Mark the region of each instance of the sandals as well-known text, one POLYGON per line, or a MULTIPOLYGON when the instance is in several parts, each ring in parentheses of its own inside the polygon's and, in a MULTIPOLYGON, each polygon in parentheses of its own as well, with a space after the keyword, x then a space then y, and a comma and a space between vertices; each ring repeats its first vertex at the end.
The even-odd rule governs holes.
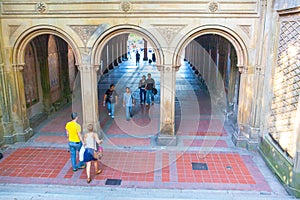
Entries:
MULTIPOLYGON (((97 175, 101 173, 102 171, 103 170, 98 170, 94 173, 97 175)), ((89 184, 91 182, 91 178, 87 178, 87 183, 89 184)))
POLYGON ((102 171, 103 170, 98 170, 94 173, 97 175, 101 173, 102 171))

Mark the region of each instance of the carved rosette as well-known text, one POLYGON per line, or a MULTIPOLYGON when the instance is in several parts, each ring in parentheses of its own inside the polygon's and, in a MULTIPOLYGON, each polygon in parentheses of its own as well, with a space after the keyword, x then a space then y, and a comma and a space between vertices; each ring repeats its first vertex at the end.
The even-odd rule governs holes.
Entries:
POLYGON ((131 10, 132 8, 132 7, 131 3, 127 1, 124 1, 120 3, 120 10, 124 11, 122 12, 127 12, 131 10))
POLYGON ((218 7, 218 3, 214 2, 210 2, 208 7, 210 12, 216 12, 217 11, 219 6, 218 7))
POLYGON ((47 4, 44 2, 38 2, 36 5, 36 11, 39 13, 45 13, 47 10, 47 4))

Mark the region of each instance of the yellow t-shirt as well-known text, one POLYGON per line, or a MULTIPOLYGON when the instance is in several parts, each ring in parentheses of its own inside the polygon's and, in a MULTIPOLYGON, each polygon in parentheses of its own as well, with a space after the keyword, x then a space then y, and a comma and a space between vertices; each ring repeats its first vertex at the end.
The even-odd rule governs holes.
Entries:
POLYGON ((81 126, 77 123, 73 121, 67 123, 65 128, 68 132, 69 136, 69 141, 72 142, 80 142, 80 137, 79 139, 78 133, 81 132, 81 126))

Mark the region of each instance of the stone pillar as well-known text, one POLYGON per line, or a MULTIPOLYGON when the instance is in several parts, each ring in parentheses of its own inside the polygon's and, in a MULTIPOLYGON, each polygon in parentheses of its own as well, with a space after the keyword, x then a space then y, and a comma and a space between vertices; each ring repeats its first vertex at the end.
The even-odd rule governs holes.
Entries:
POLYGON ((108 64, 107 47, 107 43, 103 48, 101 55, 101 68, 99 69, 100 71, 101 76, 102 74, 107 72, 108 64))
MULTIPOLYGON (((42 55, 38 57, 38 61, 40 65, 40 70, 41 82, 43 97, 43 103, 45 112, 48 114, 52 112, 51 98, 50 93, 50 83, 49 72, 48 61, 49 60, 45 59, 42 55)), ((45 53, 45 55, 49 55, 47 54, 45 53)))
POLYGON ((144 58, 143 59, 144 61, 148 61, 148 53, 147 42, 143 37, 144 45, 144 58))
POLYGON ((94 66, 91 64, 90 49, 84 48, 81 49, 82 55, 82 63, 78 66, 80 73, 81 82, 82 106, 82 113, 81 113, 83 124, 83 128, 85 129, 89 123, 93 124, 95 128, 95 131, 99 131, 98 114, 98 107, 97 86, 97 74, 98 66, 94 66))
POLYGON ((107 49, 108 47, 107 51, 108 61, 108 69, 112 69, 114 68, 113 63, 113 51, 112 40, 110 40, 107 44, 107 49))
POLYGON ((124 50, 123 48, 124 57, 127 61, 128 59, 128 49, 127 45, 128 39, 129 34, 123 34, 123 42, 124 50))
POLYGON ((25 96, 24 87, 23 74, 22 76, 23 65, 13 65, 7 64, 9 65, 4 65, 4 73, 5 79, 4 77, 6 88, 4 98, 8 98, 6 102, 8 114, 5 118, 6 122, 5 121, 4 136, 4 142, 8 144, 12 144, 16 142, 23 142, 28 140, 33 134, 33 130, 29 126, 29 121, 27 116, 27 112, 25 96))
MULTIPOLYGON (((5 96, 5 91, 8 91, 5 89, 6 84, 4 70, 3 50, 2 43, 3 43, 1 39, 0 46, 0 145, 1 147, 4 143, 4 132, 9 131, 7 130, 5 131, 4 125, 8 118, 8 112, 7 107, 5 103, 5 101, 7 98, 5 96)), ((3 38, 2 35, 2 31, 1 31, 0 35, 2 39, 3 38)))
POLYGON ((122 35, 118 35, 120 36, 117 36, 117 51, 118 49, 117 54, 117 61, 118 63, 122 63, 122 53, 123 55, 122 50, 122 45, 123 47, 122 42, 122 35))
POLYGON ((175 89, 176 75, 176 71, 178 71, 179 66, 165 65, 163 66, 157 66, 160 72, 161 80, 160 96, 161 100, 160 109, 160 130, 157 141, 158 145, 171 146, 177 145, 177 140, 175 134, 175 125, 174 127, 175 121, 175 89))
POLYGON ((233 141, 237 146, 249 149, 250 150, 256 150, 258 143, 258 135, 260 130, 259 125, 259 119, 258 115, 260 114, 260 108, 259 95, 258 91, 263 84, 262 83, 261 76, 259 72, 259 68, 249 67, 243 67, 239 66, 242 73, 240 81, 241 81, 240 88, 239 100, 238 121, 239 130, 233 134, 233 141))
POLYGON ((118 52, 118 42, 117 37, 114 37, 112 40, 111 44, 112 46, 112 54, 113 66, 118 66, 118 55, 119 57, 118 52))
POLYGON ((13 131, 9 130, 5 130, 5 128, 4 126, 9 118, 9 113, 6 106, 5 101, 7 99, 5 96, 5 88, 6 84, 5 83, 4 66, 2 59, 2 51, 0 51, 0 145, 1 147, 4 143, 4 133, 8 131, 11 132, 13 131))

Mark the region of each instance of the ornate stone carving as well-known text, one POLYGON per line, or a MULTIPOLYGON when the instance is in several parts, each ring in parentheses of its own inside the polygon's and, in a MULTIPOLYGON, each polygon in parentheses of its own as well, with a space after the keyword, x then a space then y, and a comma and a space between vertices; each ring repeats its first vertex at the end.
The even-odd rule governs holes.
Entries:
POLYGON ((71 25, 70 27, 78 34, 84 43, 85 45, 86 43, 91 36, 96 30, 98 26, 96 25, 71 25))
POLYGON ((157 25, 153 24, 153 25, 160 33, 165 39, 169 45, 171 42, 174 38, 186 25, 157 25))
POLYGON ((216 12, 218 9, 218 3, 214 2, 210 2, 208 7, 210 12, 216 12))
POLYGON ((9 25, 9 37, 11 37, 14 32, 18 29, 19 26, 20 28, 20 25, 9 25))
POLYGON ((251 25, 239 25, 242 30, 249 36, 249 39, 251 37, 251 33, 252 27, 251 25))
POLYGON ((39 13, 43 13, 47 11, 47 4, 44 2, 38 2, 36 5, 36 11, 39 13))
POLYGON ((131 10, 132 8, 132 7, 131 3, 127 1, 124 1, 120 3, 120 8, 123 12, 127 12, 131 10))

